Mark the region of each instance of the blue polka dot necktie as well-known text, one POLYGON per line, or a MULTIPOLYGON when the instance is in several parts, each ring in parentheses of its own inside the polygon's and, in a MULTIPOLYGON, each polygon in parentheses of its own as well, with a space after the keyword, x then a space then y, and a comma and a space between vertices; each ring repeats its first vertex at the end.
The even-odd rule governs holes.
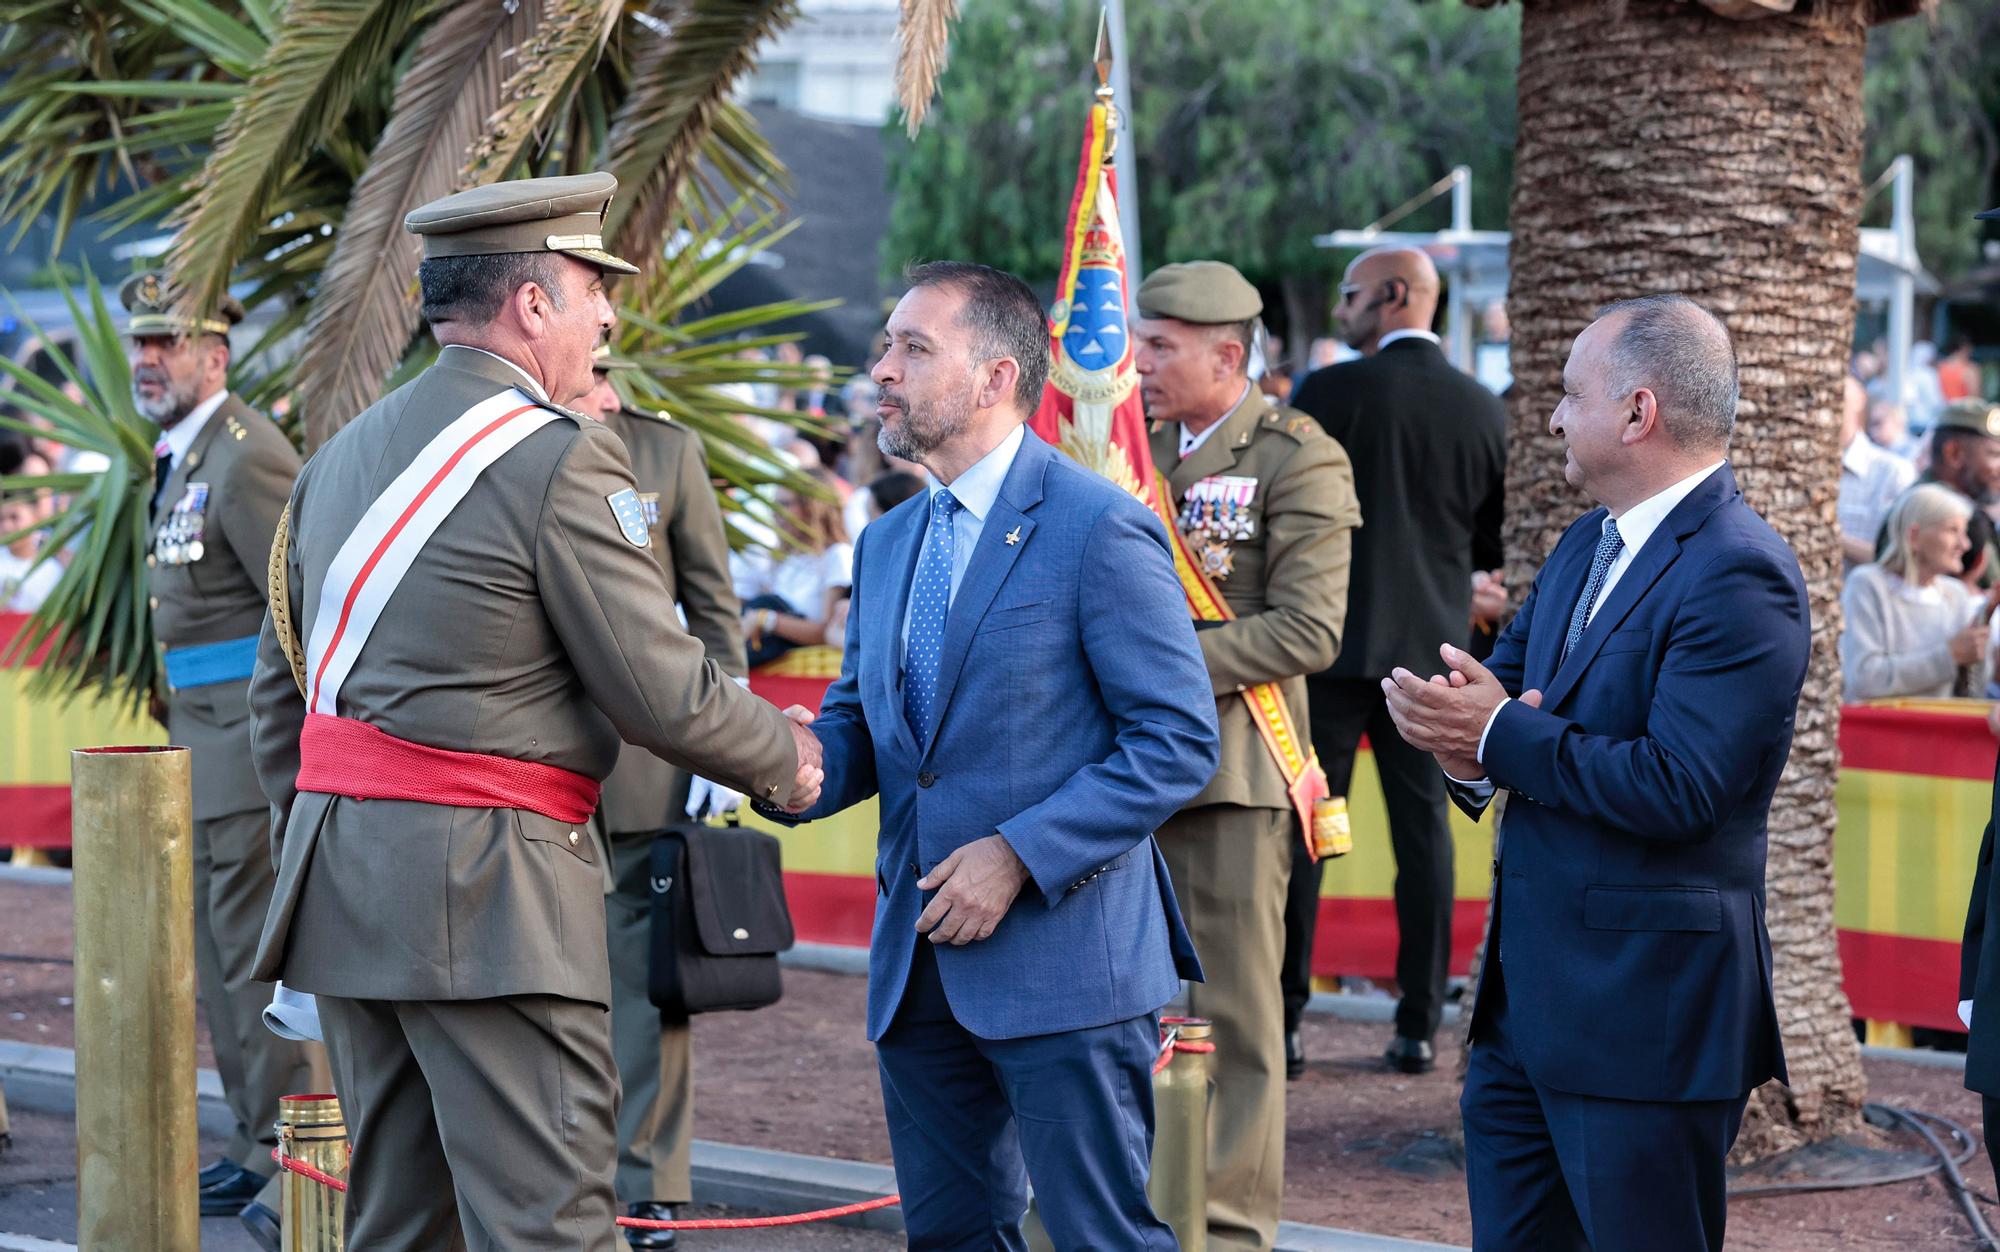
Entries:
POLYGON ((912 582, 905 659, 904 705, 906 717, 919 745, 927 742, 936 720, 940 654, 950 602, 954 551, 954 516, 963 507, 948 490, 940 490, 932 495, 930 520, 912 582))
POLYGON ((1593 606, 1601 593, 1610 569, 1615 562, 1623 546, 1623 540, 1614 519, 1607 518, 1594 556, 1585 587, 1574 608, 1559 662, 1565 660, 1580 640, 1587 626, 1593 606))

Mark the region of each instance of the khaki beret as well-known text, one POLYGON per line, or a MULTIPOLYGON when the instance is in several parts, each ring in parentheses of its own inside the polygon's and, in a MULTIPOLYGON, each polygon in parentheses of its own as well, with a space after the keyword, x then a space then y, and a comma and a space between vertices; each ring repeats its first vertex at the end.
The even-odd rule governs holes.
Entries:
POLYGON ((168 285, 160 272, 150 271, 133 276, 120 289, 121 302, 130 315, 125 333, 131 336, 184 335, 196 333, 210 333, 226 336, 245 316, 244 307, 235 297, 225 294, 218 306, 205 317, 191 318, 175 308, 179 292, 168 285))
POLYGON ((2000 439, 2000 404, 1980 399, 1966 398, 1951 402, 1939 415, 1933 426, 1933 430, 1968 430, 2000 439))
POLYGON ((1255 287, 1233 266, 1219 261, 1195 261, 1166 265, 1150 274, 1137 290, 1136 305, 1141 318, 1167 318, 1195 324, 1240 323, 1261 315, 1263 303, 1255 287))
POLYGON ((615 356, 609 343, 603 343, 593 350, 592 370, 606 372, 636 368, 638 363, 627 358, 615 356))
POLYGON ((639 268, 604 251, 601 231, 604 214, 617 188, 617 179, 607 172, 513 180, 475 187, 435 200, 408 213, 404 228, 423 238, 423 258, 545 252, 560 252, 603 270, 636 274, 639 268))

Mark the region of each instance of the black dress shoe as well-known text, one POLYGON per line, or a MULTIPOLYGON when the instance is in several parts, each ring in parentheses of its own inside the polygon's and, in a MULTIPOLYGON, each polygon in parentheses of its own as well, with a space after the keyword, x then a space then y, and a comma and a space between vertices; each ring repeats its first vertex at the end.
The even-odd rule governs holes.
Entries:
POLYGON ((216 1160, 202 1168, 198 1176, 199 1188, 204 1190, 234 1174, 240 1168, 232 1161, 225 1157, 216 1160))
MULTIPOLYGON (((676 1231, 635 1228, 623 1228, 630 1248, 651 1250, 672 1249, 677 1246, 676 1231)), ((635 1219, 654 1221, 671 1221, 676 1219, 673 1206, 660 1202, 648 1201, 632 1204, 628 1210, 628 1216, 635 1219)))
POLYGON ((1407 1074, 1420 1074, 1429 1072, 1435 1067, 1435 1051, 1430 1041, 1397 1036, 1385 1053, 1385 1059, 1391 1069, 1407 1074))
POLYGON ((1306 1063, 1302 1037, 1300 1030, 1290 1030, 1285 1033, 1285 1051, 1286 1073, 1288 1080, 1299 1079, 1303 1074, 1306 1063))
POLYGON ((269 1177, 238 1167, 231 1174, 215 1184, 200 1190, 200 1215, 204 1217, 237 1215, 255 1199, 269 1177))
POLYGON ((268 1207, 253 1201, 241 1210, 239 1218, 251 1237, 264 1252, 282 1252, 282 1236, 280 1216, 268 1207))

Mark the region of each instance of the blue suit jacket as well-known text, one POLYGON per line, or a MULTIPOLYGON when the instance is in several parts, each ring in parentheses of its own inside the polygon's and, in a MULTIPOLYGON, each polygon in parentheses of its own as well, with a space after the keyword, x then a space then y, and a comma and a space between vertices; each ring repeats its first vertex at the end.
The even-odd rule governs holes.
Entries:
POLYGON ((1512 791, 1499 834, 1497 927, 1513 1044, 1532 1080, 1559 1090, 1612 1098, 1671 1101, 1735 1098, 1785 1070, 1773 1001, 1764 894, 1767 815, 1788 752, 1810 648, 1808 607, 1799 566, 1789 547, 1743 500, 1726 464, 1681 502, 1637 554, 1566 661, 1557 665, 1572 610, 1583 589, 1606 511, 1593 509, 1564 534, 1487 663, 1510 693, 1542 689, 1541 709, 1514 700, 1503 707, 1488 734, 1483 760, 1493 782, 1512 791))
POLYGON ((1214 698, 1160 522, 1145 506, 1028 433, 1016 456, 950 609, 941 660, 937 726, 928 744, 917 744, 903 711, 901 638, 909 588, 928 515, 927 494, 906 502, 867 527, 856 552, 850 622, 842 670, 812 727, 826 748, 822 801, 799 820, 828 816, 879 792, 878 895, 870 955, 869 1038, 881 1038, 901 999, 927 897, 916 881, 961 845, 999 832, 1024 861, 1032 878, 988 940, 936 951, 941 979, 957 1021, 981 1038, 1012 1038, 1105 1025, 1155 1011, 1201 971, 1151 832, 1205 787, 1219 760, 1214 698))

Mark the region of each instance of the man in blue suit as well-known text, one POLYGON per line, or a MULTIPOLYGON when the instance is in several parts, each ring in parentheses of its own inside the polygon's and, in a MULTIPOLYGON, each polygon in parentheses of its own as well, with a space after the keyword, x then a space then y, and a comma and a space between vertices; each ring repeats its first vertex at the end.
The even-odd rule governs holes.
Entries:
POLYGON ((1462 807, 1476 817, 1498 787, 1512 793, 1496 841, 1496 895, 1463 1104, 1475 1249, 1485 1252, 1721 1249, 1725 1216, 1724 1162, 1752 1088, 1786 1074, 1773 1000, 1764 895, 1767 813, 1789 750, 1810 644, 1807 602, 1797 560, 1782 539, 1743 501, 1725 457, 1738 401, 1736 358, 1723 324, 1691 300, 1669 294, 1612 305, 1575 341, 1550 429, 1567 444, 1566 479, 1601 503, 1564 534, 1484 668, 1455 647, 1442 648, 1448 674, 1427 681, 1399 668, 1383 686, 1405 739, 1437 756, 1462 807))
POLYGON ((1200 971, 1152 832, 1205 787, 1219 760, 1214 698, 1160 522, 1134 497, 1056 452, 1025 429, 1048 372, 1048 331, 1042 307, 1020 279, 983 266, 944 261, 913 268, 875 369, 884 452, 923 463, 938 485, 868 526, 857 549, 844 665, 812 727, 825 746, 827 784, 808 821, 880 794, 878 894, 870 955, 868 1034, 875 1043, 910 1247, 918 1249, 1021 1249, 1027 1178, 1032 1178, 1046 1227, 1059 1249, 1173 1249, 1174 1235, 1147 1204, 1158 1009, 1200 971))

